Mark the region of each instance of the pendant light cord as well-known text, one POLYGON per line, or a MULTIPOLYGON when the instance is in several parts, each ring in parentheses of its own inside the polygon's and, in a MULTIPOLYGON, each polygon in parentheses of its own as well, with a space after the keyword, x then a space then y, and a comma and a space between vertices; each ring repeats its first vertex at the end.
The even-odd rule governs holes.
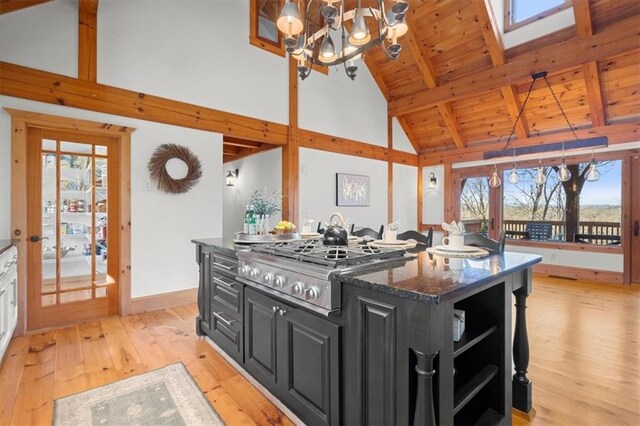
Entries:
POLYGON ((531 94, 534 85, 538 77, 534 76, 529 87, 527 94, 520 110, 513 125, 506 143, 504 146, 503 150, 506 150, 509 146, 511 140, 515 132, 516 127, 518 122, 519 122, 521 117, 524 112, 526 106, 531 94))
MULTIPOLYGON (((580 140, 579 139, 572 124, 570 122, 567 116, 550 84, 546 76, 543 76, 544 79, 556 103, 560 110, 560 111, 566 122, 576 141, 580 140)), ((563 156, 564 154, 564 140, 563 142, 563 156)))

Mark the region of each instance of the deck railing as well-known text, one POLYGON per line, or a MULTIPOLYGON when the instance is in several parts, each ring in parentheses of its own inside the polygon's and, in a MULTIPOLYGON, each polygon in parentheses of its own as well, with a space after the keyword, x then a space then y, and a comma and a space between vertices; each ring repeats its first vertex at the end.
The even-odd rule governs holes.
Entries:
MULTIPOLYGON (((621 236, 621 226, 620 222, 586 221, 580 221, 578 233, 593 236, 599 235, 606 236, 621 236)), ((525 232, 527 223, 548 223, 552 225, 552 239, 565 241, 565 221, 542 221, 520 220, 503 220, 503 231, 525 232)), ((488 224, 486 220, 476 219, 462 220, 465 224, 466 232, 470 233, 477 232, 486 232, 488 224)), ((611 243, 611 239, 604 239, 590 238, 589 243, 604 245, 611 243)))

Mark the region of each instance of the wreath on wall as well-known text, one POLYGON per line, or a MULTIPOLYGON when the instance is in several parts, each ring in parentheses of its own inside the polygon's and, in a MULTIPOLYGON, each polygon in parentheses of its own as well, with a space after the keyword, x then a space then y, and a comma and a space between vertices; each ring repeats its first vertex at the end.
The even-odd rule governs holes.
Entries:
POLYGON ((201 164, 197 156, 186 147, 175 144, 161 144, 154 152, 148 164, 148 168, 151 180, 155 183, 158 189, 164 192, 175 194, 187 193, 198 181, 202 175, 201 164), (188 170, 185 176, 180 179, 175 179, 170 176, 166 167, 168 161, 174 158, 183 161, 187 166, 188 170))

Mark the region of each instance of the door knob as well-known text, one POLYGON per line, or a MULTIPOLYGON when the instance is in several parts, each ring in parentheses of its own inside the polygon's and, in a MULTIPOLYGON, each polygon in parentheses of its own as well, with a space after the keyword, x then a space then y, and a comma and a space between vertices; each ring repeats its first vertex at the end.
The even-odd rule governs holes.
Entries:
POLYGON ((35 243, 36 242, 40 241, 41 237, 37 235, 33 235, 30 237, 30 241, 35 243))

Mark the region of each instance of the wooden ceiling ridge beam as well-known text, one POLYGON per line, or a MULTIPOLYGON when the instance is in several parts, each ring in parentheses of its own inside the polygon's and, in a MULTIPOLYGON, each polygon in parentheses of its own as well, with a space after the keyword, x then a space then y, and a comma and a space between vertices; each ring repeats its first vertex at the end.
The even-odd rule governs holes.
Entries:
MULTIPOLYGON (((418 36, 415 30, 415 24, 409 14, 406 18, 409 29, 406 35, 406 43, 421 73, 425 85, 430 89, 437 87, 437 73, 432 61, 428 56, 424 54, 423 49, 421 48, 418 36)), ((463 148, 467 145, 461 128, 454 113, 450 103, 441 102, 437 104, 437 108, 444 121, 453 140, 457 148, 463 148)))
MULTIPOLYGON (((484 39, 494 67, 503 66, 506 62, 506 58, 505 51, 501 36, 488 0, 473 0, 473 4, 482 33, 484 39)), ((525 139, 529 137, 528 125, 524 114, 518 119, 522 105, 520 101, 517 86, 513 84, 501 88, 502 95, 511 119, 515 126, 515 130, 516 134, 519 139, 525 139)))
POLYGON ((439 86, 389 101, 389 108, 393 117, 427 109, 440 103, 465 99, 501 89, 505 86, 530 81, 532 72, 546 71, 551 75, 579 67, 589 62, 605 59, 640 50, 640 34, 637 30, 640 26, 640 15, 633 15, 607 27, 601 32, 589 38, 565 41, 517 56, 503 65, 476 72, 470 75, 458 78, 439 86))
POLYGON ((30 7, 50 2, 53 0, 0 0, 0 15, 13 12, 30 7))
MULTIPOLYGON (((419 167, 441 164, 483 160, 483 152, 502 149, 505 142, 499 141, 488 143, 478 143, 463 149, 441 151, 431 150, 422 152, 419 157, 419 167)), ((612 124, 603 126, 580 129, 576 130, 578 137, 582 139, 596 137, 607 136, 609 145, 640 141, 640 120, 627 122, 612 124)), ((568 129, 567 131, 553 133, 542 135, 532 136, 526 139, 512 142, 512 147, 520 147, 541 145, 575 139, 573 135, 568 129)))
POLYGON ((288 125, 263 120, 201 106, 83 80, 0 61, 0 94, 15 97, 133 118, 219 133, 246 139, 280 145, 286 145, 288 137, 288 125))
MULTIPOLYGON (((585 82, 591 120, 593 127, 606 125, 605 108, 602 93, 599 69, 597 61, 595 60, 584 64, 582 68, 585 82)), ((593 26, 591 16, 590 4, 588 0, 574 0, 573 6, 575 21, 576 35, 580 38, 589 38, 593 36, 593 26)))

